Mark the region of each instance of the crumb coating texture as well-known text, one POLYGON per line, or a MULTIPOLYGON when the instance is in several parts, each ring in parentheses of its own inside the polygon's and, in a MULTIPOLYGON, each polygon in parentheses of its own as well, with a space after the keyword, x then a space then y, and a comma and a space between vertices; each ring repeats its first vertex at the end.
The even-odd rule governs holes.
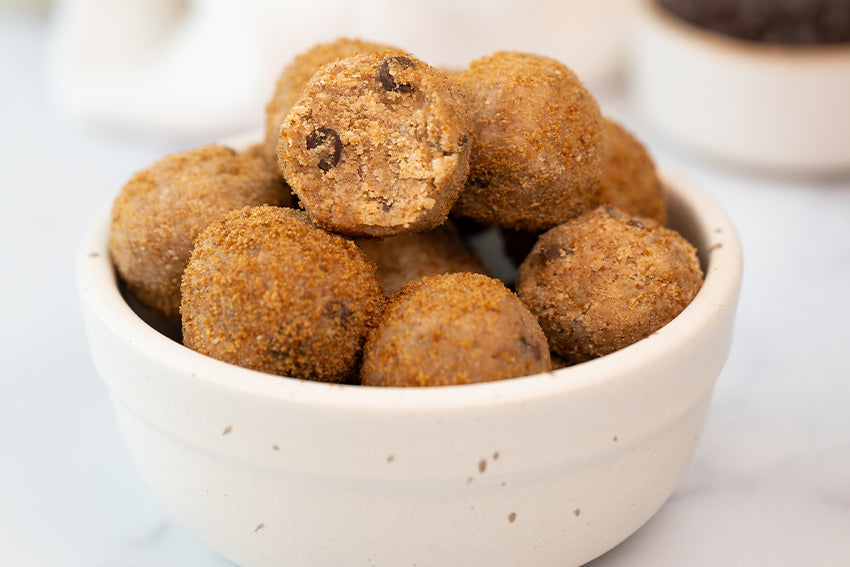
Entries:
POLYGON ((175 322, 179 320, 180 278, 189 258, 194 238, 217 216, 248 205, 288 205, 293 202, 290 192, 266 161, 253 148, 241 154, 221 145, 211 145, 167 156, 132 176, 113 203, 110 232, 110 250, 116 269, 131 291, 145 303, 175 322))
POLYGON ((548 371, 550 367, 549 349, 544 334, 535 318, 513 293, 497 280, 481 274, 457 273, 424 277, 403 287, 388 306, 378 326, 370 333, 365 348, 361 377, 363 385, 384 386, 437 386, 483 382, 517 377, 548 371))
POLYGON ((273 207, 248 207, 228 214, 211 224, 199 237, 182 281, 183 300, 181 307, 184 341, 188 347, 215 358, 252 369, 299 378, 333 382, 345 381, 357 366, 367 330, 372 326, 383 305, 383 296, 374 266, 353 242, 315 227, 302 211, 273 207))
POLYGON ((645 338, 669 322, 689 304, 701 287, 702 275, 695 248, 677 233, 647 218, 632 217, 612 207, 604 206, 543 233, 518 271, 517 293, 537 317, 549 341, 551 349, 572 364, 607 354, 645 338))

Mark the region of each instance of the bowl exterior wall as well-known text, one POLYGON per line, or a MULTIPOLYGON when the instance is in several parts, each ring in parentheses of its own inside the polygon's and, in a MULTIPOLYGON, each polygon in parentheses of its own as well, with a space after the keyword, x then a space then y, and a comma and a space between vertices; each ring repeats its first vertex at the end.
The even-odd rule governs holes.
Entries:
POLYGON ((581 565, 619 544, 648 520, 668 498, 694 450, 708 410, 709 394, 666 430, 594 460, 536 474, 500 475, 498 460, 490 462, 485 473, 475 470, 469 477, 437 482, 377 482, 359 478, 342 479, 332 473, 324 477, 258 469, 196 449, 161 431, 115 399, 115 412, 124 440, 143 478, 167 510, 185 527, 219 554, 244 567, 296 567, 369 565, 393 567, 400 565, 485 567, 525 565, 568 567, 581 565))

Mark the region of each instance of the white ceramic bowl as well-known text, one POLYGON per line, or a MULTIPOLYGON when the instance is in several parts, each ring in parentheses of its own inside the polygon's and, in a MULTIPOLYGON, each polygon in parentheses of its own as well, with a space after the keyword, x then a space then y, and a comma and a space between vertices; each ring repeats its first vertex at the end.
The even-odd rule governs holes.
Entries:
POLYGON ((686 181, 666 173, 672 224, 697 245, 707 274, 703 289, 679 317, 645 340, 600 359, 550 373, 486 384, 416 389, 403 389, 332 385, 278 377, 236 367, 198 354, 163 336, 140 319, 121 296, 108 253, 108 213, 99 216, 83 243, 78 258, 79 288, 92 355, 110 393, 123 438, 144 479, 174 517, 218 553, 243 566, 518 566, 577 566, 599 556, 639 529, 664 503, 692 455, 705 422, 714 384, 728 354, 741 276, 741 250, 731 221, 710 197, 686 181))
POLYGON ((661 132, 690 150, 727 162, 759 169, 806 174, 828 174, 850 172, 850 45, 812 47, 771 45, 737 39, 706 31, 675 17, 658 6, 655 0, 636 0, 631 21, 630 81, 636 107, 646 120, 661 132))

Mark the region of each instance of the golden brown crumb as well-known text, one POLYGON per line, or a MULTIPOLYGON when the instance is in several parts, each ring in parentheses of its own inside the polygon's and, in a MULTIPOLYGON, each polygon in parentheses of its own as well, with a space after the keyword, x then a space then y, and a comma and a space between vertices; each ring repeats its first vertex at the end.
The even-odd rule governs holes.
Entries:
POLYGON ((390 46, 348 38, 340 38, 335 41, 316 45, 307 51, 295 57, 293 61, 286 66, 277 80, 274 92, 266 107, 266 119, 265 142, 263 146, 264 153, 270 162, 277 164, 277 148, 280 126, 293 103, 299 98, 304 87, 315 72, 325 65, 353 55, 391 49, 390 46))
POLYGON ((537 317, 549 341, 550 348, 572 364, 607 354, 645 338, 671 320, 689 304, 701 287, 702 273, 694 248, 676 232, 660 225, 651 219, 630 216, 606 205, 552 229, 541 236, 518 272, 517 294, 537 317))
POLYGON ((179 319, 178 310, 180 302, 180 277, 189 257, 193 240, 212 219, 228 211, 248 205, 288 205, 293 201, 290 192, 264 159, 254 152, 239 153, 219 145, 211 145, 168 156, 136 174, 128 181, 113 204, 110 239, 110 249, 117 271, 132 292, 144 302, 175 322, 179 319))
POLYGON ((381 238, 359 238, 355 242, 378 267, 378 275, 385 293, 394 293, 407 283, 427 275, 462 272, 486 273, 486 269, 479 258, 466 247, 453 223, 449 221, 432 231, 381 238))
POLYGON ((283 122, 278 148, 279 167, 303 206, 320 226, 343 234, 383 236, 429 230, 444 222, 458 195, 468 170, 471 128, 467 102, 462 90, 441 72, 413 56, 396 51, 382 51, 339 60, 324 67, 313 76, 283 122))
POLYGON ((579 215, 596 203, 604 146, 603 128, 598 103, 571 70, 555 60, 542 56, 512 52, 498 52, 473 62, 457 78, 470 100, 474 123, 474 133, 469 178, 457 205, 458 213, 486 224, 526 230, 544 230, 579 215))
POLYGON ((662 224, 666 224, 666 197, 660 180, 657 174, 653 160, 641 142, 614 120, 604 117, 606 136, 605 157, 600 188, 600 202, 611 205, 631 215, 651 218, 662 224))
POLYGON ((405 286, 393 297, 377 327, 369 334, 365 348, 361 376, 363 385, 382 386, 434 386, 483 382, 528 375, 548 371, 550 367, 549 351, 545 336, 534 317, 516 296, 497 280, 481 274, 456 273, 424 277, 405 286))
POLYGON ((366 332, 382 309, 383 296, 374 266, 353 242, 315 227, 302 211, 274 207, 248 207, 230 213, 212 223, 198 238, 182 280, 182 314, 184 342, 188 347, 218 359, 252 369, 299 378, 335 382, 346 381, 357 366, 366 332))

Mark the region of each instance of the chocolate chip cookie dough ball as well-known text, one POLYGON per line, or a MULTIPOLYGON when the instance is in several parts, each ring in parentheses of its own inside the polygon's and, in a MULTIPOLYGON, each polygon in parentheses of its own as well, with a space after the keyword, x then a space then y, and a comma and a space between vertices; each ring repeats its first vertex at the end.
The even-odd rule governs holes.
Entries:
POLYGON ((474 123, 474 137, 468 182, 458 202, 458 212, 486 224, 526 230, 544 230, 577 216, 596 205, 604 148, 604 132, 599 108, 595 99, 570 69, 555 60, 536 55, 512 52, 498 52, 473 62, 457 78, 470 100, 474 123))
POLYGON ((324 65, 340 59, 363 53, 368 53, 391 49, 390 46, 348 38, 340 38, 335 41, 316 45, 305 52, 298 55, 286 66, 277 80, 274 92, 266 107, 266 122, 264 152, 267 159, 277 164, 277 149, 280 126, 292 105, 299 97, 304 87, 315 72, 324 65))
POLYGON ((701 287, 702 275, 695 249, 675 231, 661 226, 650 219, 629 216, 611 207, 601 207, 544 233, 518 271, 517 293, 538 319, 549 341, 551 349, 572 364, 610 353, 648 336, 678 315, 691 301, 701 287))
POLYGON ((618 208, 627 214, 651 218, 664 225, 666 221, 666 197, 652 159, 642 143, 615 121, 609 118, 603 118, 606 135, 606 146, 600 190, 600 201, 618 208))
POLYGON ((143 301, 170 320, 179 322, 180 279, 189 257, 194 239, 214 218, 228 211, 246 206, 263 204, 290 205, 293 197, 277 175, 257 152, 249 151, 241 154, 227 147, 211 145, 165 157, 131 178, 114 201, 111 220, 110 251, 117 270, 129 289, 143 301))
POLYGON ((315 222, 324 228, 343 234, 381 236, 428 230, 444 222, 459 192, 468 171, 471 126, 466 98, 458 86, 440 71, 411 56, 392 51, 350 57, 325 66, 314 75, 284 121, 278 146, 279 164, 287 181, 315 222))
POLYGON ((466 247, 453 224, 450 221, 433 230, 421 233, 407 234, 383 238, 359 238, 355 242, 377 266, 379 278, 385 293, 394 293, 407 283, 425 276, 461 272, 486 273, 486 269, 479 258, 466 247))
POLYGON ((356 366, 367 330, 374 322, 382 306, 383 296, 374 266, 351 241, 316 228, 302 211, 273 207, 248 207, 228 214, 213 222, 198 238, 182 280, 182 316, 184 343, 190 348, 223 361, 261 371, 305 379, 333 382, 344 381, 356 366))
POLYGON ((388 306, 378 326, 370 332, 365 348, 361 376, 363 385, 382 386, 435 386, 492 381, 544 372, 550 369, 549 349, 544 335, 537 321, 520 300, 497 280, 480 274, 457 273, 424 277, 403 287, 388 306))

